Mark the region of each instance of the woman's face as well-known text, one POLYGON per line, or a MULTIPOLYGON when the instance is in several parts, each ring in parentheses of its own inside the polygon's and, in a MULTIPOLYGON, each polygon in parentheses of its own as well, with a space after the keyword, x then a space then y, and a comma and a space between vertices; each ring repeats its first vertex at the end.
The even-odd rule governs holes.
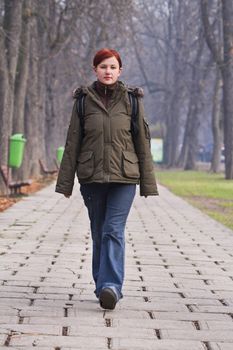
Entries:
POLYGON ((119 65, 119 63, 115 56, 105 59, 99 64, 94 69, 97 79, 102 83, 108 85, 114 84, 118 79, 120 75, 122 70, 119 65))

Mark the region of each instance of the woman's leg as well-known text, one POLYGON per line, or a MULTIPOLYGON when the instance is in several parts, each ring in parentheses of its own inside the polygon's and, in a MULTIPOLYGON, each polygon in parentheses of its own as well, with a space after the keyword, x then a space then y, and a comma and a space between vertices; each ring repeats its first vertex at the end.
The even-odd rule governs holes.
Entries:
POLYGON ((136 185, 132 184, 117 184, 109 184, 106 203, 105 216, 103 228, 101 250, 100 262, 96 293, 98 296, 102 288, 111 287, 117 295, 117 299, 119 299, 123 296, 121 292, 124 278, 125 245, 124 232, 127 218, 135 195, 136 185))
POLYGON ((84 202, 87 208, 90 221, 92 239, 93 243, 92 262, 92 272, 93 278, 96 284, 98 279, 100 262, 101 250, 102 235, 105 218, 106 205, 107 191, 107 184, 102 184, 92 183, 90 184, 84 184, 80 186, 80 190, 84 200, 84 202))

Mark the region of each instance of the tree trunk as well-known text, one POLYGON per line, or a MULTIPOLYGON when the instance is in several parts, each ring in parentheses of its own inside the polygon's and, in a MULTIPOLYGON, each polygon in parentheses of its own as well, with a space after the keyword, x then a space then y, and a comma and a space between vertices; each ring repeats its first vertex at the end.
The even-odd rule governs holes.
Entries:
MULTIPOLYGON (((37 151, 37 167, 38 165, 38 160, 41 159, 46 159, 46 155, 45 136, 46 132, 45 131, 46 109, 45 104, 46 106, 46 98, 45 100, 46 89, 45 68, 46 70, 45 64, 45 60, 41 60, 39 63, 39 68, 38 89, 38 94, 39 110, 38 119, 39 123, 38 134, 39 147, 37 151)), ((37 176, 40 172, 38 167, 38 171, 37 176)), ((41 43, 43 46, 43 41, 41 43)))
POLYGON ((188 47, 186 42, 187 22, 185 19, 187 12, 187 4, 183 1, 176 2, 169 0, 167 3, 168 8, 167 27, 167 38, 165 45, 166 52, 165 79, 166 88, 169 92, 165 94, 164 104, 169 106, 165 106, 166 133, 164 141, 164 161, 167 166, 170 167, 176 166, 177 162, 178 152, 180 140, 182 111, 185 107, 185 94, 187 83, 184 77, 187 72, 187 65, 184 64, 184 57, 189 56, 188 47))
POLYGON ((8 95, 7 93, 9 90, 9 83, 7 67, 7 62, 5 54, 5 46, 4 39, 5 39, 3 34, 1 30, 0 32, 0 82, 1 80, 0 87, 0 135, 1 155, 0 160, 1 164, 5 165, 7 164, 8 144, 9 133, 8 122, 7 113, 8 109, 7 100, 8 95))
POLYGON ((12 128, 14 101, 14 93, 16 73, 19 49, 21 26, 22 2, 21 0, 6 0, 5 3, 4 29, 6 34, 5 39, 5 47, 6 53, 7 65, 9 84, 9 89, 5 92, 8 96, 7 100, 8 130, 8 135, 12 132, 12 128))
MULTIPOLYGON (((9 134, 8 125, 8 121, 6 117, 7 113, 7 95, 6 93, 9 89, 9 83, 7 71, 7 64, 5 54, 4 37, 1 30, 0 33, 0 87, 0 148, 1 146, 0 153, 0 165, 6 165, 8 161, 8 140, 9 134)), ((0 177, 0 193, 6 193, 6 188, 1 176, 0 177)))
POLYGON ((233 83, 233 35, 233 4, 232 0, 222 0, 223 31, 224 41, 224 65, 222 66, 223 84, 223 98, 224 120, 224 135, 225 157, 225 179, 233 179, 233 83))
POLYGON ((1 50, 0 69, 2 78, 0 98, 1 112, 0 120, 1 128, 0 138, 1 150, 1 163, 7 163, 8 153, 8 140, 12 130, 13 109, 14 93, 14 88, 19 47, 19 41, 21 29, 21 24, 22 0, 5 0, 5 8, 3 28, 4 35, 1 32, 0 42, 1 40, 1 50))
POLYGON ((191 108, 190 120, 188 121, 190 122, 188 127, 190 131, 188 141, 188 150, 187 155, 186 162, 184 166, 184 170, 195 170, 196 168, 196 163, 198 148, 198 129, 200 125, 200 123, 198 114, 198 101, 196 100, 195 102, 195 99, 191 108))
POLYGON ((179 78, 177 75, 177 88, 173 95, 171 100, 169 102, 169 98, 166 103, 170 103, 166 120, 166 134, 164 142, 165 163, 168 167, 176 166, 178 147, 179 143, 180 123, 180 112, 179 108, 180 106, 179 101, 179 97, 178 95, 180 91, 178 87, 179 85, 179 78))
MULTIPOLYGON (((39 166, 38 162, 39 154, 39 146, 40 148, 39 139, 39 80, 39 45, 40 45, 38 33, 37 18, 33 16, 31 26, 30 51, 30 73, 28 82, 26 99, 25 112, 25 132, 27 141, 25 149, 24 165, 23 169, 24 177, 37 177, 39 172, 39 166)), ((35 3, 33 3, 33 11, 35 11, 35 3)))
POLYGON ((216 174, 219 170, 220 165, 221 149, 223 133, 222 126, 222 119, 221 121, 222 115, 222 79, 220 70, 217 68, 216 74, 217 72, 214 91, 213 101, 212 122, 213 144, 213 154, 211 162, 211 166, 210 170, 216 174))
MULTIPOLYGON (((19 43, 21 27, 22 0, 5 0, 4 4, 4 8, 3 29, 0 34, 0 76, 1 80, 0 95, 0 135, 1 155, 0 163, 6 165, 8 162, 8 151, 9 137, 12 132, 14 94, 14 90, 19 47, 19 43)), ((4 191, 3 184, 0 179, 0 190, 4 191)))
POLYGON ((189 139, 192 131, 191 130, 191 120, 193 116, 194 112, 193 114, 192 110, 194 106, 193 105, 193 98, 192 93, 190 96, 189 107, 186 121, 184 131, 183 141, 181 150, 177 164, 178 167, 184 167, 187 162, 188 155, 189 151, 189 139))
MULTIPOLYGON (((45 133, 46 153, 46 157, 45 157, 48 167, 53 168, 55 167, 54 159, 56 158, 56 149, 61 146, 64 146, 65 140, 64 130, 67 130, 68 125, 63 126, 64 114, 63 108, 65 101, 65 97, 62 99, 55 99, 56 93, 56 74, 59 74, 57 67, 52 64, 53 63, 48 62, 46 69, 46 106, 45 133)), ((72 104, 72 100, 71 91, 70 92, 70 104, 72 104)), ((69 114, 67 119, 66 117, 66 123, 69 118, 69 114)))
POLYGON ((27 87, 27 83, 29 68, 29 58, 30 36, 30 22, 32 14, 31 4, 31 0, 24 0, 22 18, 22 31, 20 41, 20 45, 21 49, 19 53, 16 78, 15 85, 14 112, 13 121, 13 133, 24 133, 24 121, 25 99, 27 87))
POLYGON ((200 73, 197 68, 199 62, 201 57, 201 53, 202 51, 200 47, 195 61, 195 64, 192 69, 192 87, 190 93, 189 107, 186 121, 185 126, 183 141, 182 147, 178 163, 178 166, 183 166, 185 170, 194 170, 196 167, 196 161, 198 149, 198 131, 200 124, 199 108, 200 100, 200 90, 201 90, 199 82, 200 78, 200 73))

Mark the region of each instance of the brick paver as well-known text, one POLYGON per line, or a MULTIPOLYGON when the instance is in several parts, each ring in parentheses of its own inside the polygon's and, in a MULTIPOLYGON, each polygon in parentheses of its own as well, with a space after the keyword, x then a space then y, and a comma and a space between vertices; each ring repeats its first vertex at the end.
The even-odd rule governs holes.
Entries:
POLYGON ((73 350, 71 349, 155 350, 233 350, 233 232, 203 214, 160 186, 160 196, 146 198, 136 197, 128 222, 126 232, 126 275, 124 287, 124 297, 113 312, 101 310, 93 292, 94 288, 91 275, 91 243, 88 219, 77 185, 74 194, 69 200, 54 192, 54 184, 32 196, 27 197, 0 215, 0 350, 9 347, 14 349, 73 350))

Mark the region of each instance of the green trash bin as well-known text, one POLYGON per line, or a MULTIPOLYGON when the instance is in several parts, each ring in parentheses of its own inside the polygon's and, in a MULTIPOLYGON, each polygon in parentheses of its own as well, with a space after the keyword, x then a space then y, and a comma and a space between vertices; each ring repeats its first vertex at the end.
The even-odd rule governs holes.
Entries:
POLYGON ((11 167, 19 168, 21 166, 23 158, 24 153, 24 149, 26 141, 26 140, 23 136, 23 134, 15 134, 10 137, 9 151, 8 166, 11 167))
POLYGON ((57 148, 57 160, 60 164, 61 163, 64 151, 64 148, 65 147, 61 146, 57 148))

